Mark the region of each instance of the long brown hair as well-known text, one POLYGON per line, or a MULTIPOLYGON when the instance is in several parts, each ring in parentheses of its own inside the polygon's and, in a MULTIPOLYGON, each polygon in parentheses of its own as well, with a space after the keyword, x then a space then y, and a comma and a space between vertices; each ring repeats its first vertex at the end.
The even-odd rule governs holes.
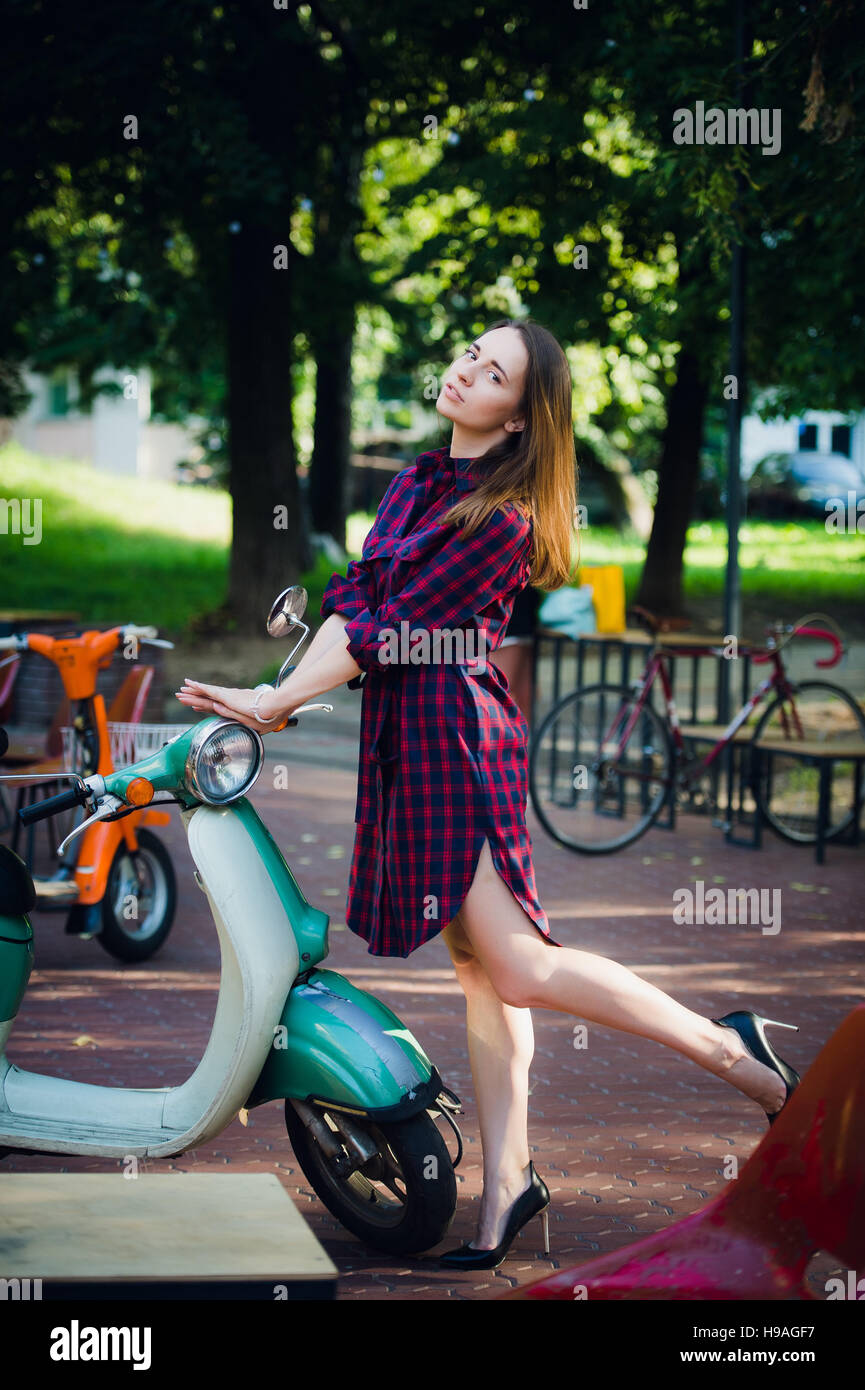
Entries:
POLYGON ((533 521, 534 549, 530 583, 550 591, 572 582, 577 559, 574 551, 578 472, 574 443, 572 413, 572 384, 569 364, 561 345, 549 331, 530 318, 516 320, 504 318, 491 325, 486 331, 505 326, 518 330, 529 354, 523 394, 516 412, 525 415, 526 426, 480 456, 473 469, 479 485, 451 507, 442 521, 460 526, 469 536, 483 525, 495 509, 510 501, 518 506, 533 521))

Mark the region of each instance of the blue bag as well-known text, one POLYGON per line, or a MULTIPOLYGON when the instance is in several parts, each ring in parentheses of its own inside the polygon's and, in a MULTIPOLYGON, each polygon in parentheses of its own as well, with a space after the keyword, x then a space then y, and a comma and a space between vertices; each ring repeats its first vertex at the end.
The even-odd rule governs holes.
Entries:
POLYGON ((589 584, 578 587, 565 586, 548 594, 544 599, 538 612, 538 622, 543 626, 559 630, 576 639, 580 634, 597 632, 596 617, 592 599, 592 588, 589 584))

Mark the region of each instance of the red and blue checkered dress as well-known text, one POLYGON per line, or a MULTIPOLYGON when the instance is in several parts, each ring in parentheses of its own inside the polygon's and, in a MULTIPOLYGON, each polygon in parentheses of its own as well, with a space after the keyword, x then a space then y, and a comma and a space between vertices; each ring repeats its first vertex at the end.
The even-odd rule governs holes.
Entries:
POLYGON ((368 942, 370 954, 406 956, 440 932, 457 913, 471 886, 484 838, 488 840, 496 870, 540 932, 552 942, 547 916, 538 900, 526 820, 528 726, 503 674, 483 657, 494 650, 508 622, 516 594, 527 581, 531 565, 532 524, 513 503, 496 509, 478 533, 470 537, 440 520, 462 493, 477 486, 470 459, 451 459, 448 445, 420 456, 392 480, 362 549, 362 559, 328 581, 320 611, 323 619, 335 611, 346 616, 347 649, 363 673, 347 684, 362 691, 356 830, 346 907, 347 926, 368 942))

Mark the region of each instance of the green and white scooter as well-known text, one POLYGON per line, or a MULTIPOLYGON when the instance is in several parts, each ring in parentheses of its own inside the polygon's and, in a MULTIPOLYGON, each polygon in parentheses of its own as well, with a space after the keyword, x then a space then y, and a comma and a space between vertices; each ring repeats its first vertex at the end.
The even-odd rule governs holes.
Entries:
MULTIPOLYGON (((6 1060, 6 1045, 33 967, 33 931, 26 915, 34 905, 33 883, 24 862, 6 846, 0 846, 0 1156, 17 1153, 170 1158, 208 1142, 253 1107, 283 1099, 288 1136, 304 1174, 325 1205, 346 1228, 372 1247, 398 1254, 427 1250, 443 1239, 452 1221, 456 1200, 455 1169, 463 1150, 453 1113, 460 1107, 415 1038, 387 1006, 322 964, 328 953, 328 914, 308 903, 278 847, 246 796, 263 768, 264 752, 260 734, 230 719, 208 717, 181 733, 155 754, 107 776, 68 774, 74 786, 21 812, 28 821, 81 805, 91 813, 72 835, 94 820, 120 817, 145 804, 180 804, 197 883, 208 899, 221 949, 221 978, 212 1032, 201 1060, 183 1085, 158 1089, 102 1087, 23 1070, 6 1060), (456 1136, 457 1158, 453 1161, 437 1121, 446 1118, 456 1136)), ((301 620, 308 595, 296 585, 277 599, 267 623, 272 635, 303 629, 294 652, 310 631, 301 620)), ((289 723, 305 710, 334 708, 314 703, 296 710, 289 723)), ((291 669, 287 658, 276 683, 291 669)))

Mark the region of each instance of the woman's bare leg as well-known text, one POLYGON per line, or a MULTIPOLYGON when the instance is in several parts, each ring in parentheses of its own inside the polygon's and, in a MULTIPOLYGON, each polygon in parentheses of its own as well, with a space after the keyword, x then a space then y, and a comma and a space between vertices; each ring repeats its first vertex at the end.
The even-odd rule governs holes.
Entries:
POLYGON ((786 1086, 773 1070, 750 1056, 737 1034, 684 1007, 662 991, 611 959, 571 948, 551 946, 543 938, 496 871, 488 845, 485 840, 471 888, 460 910, 460 924, 500 998, 518 1008, 538 1006, 577 1015, 590 1021, 652 1039, 669 1046, 726 1080, 770 1111, 780 1108, 786 1097, 786 1086))
POLYGON ((531 1013, 527 1008, 516 1008, 502 1002, 461 928, 459 912, 442 934, 452 956, 458 981, 465 992, 468 1048, 477 1104, 483 1156, 483 1191, 475 1243, 479 1248, 493 1248, 500 1239, 505 1211, 528 1185, 527 1169, 529 1161, 527 1126, 529 1070, 535 1049, 531 1013))
POLYGON ((509 1207, 527 1184, 525 1172, 527 1145, 518 1034, 513 1034, 512 1018, 538 1005, 666 1044, 727 1081, 770 1112, 781 1108, 787 1095, 785 1085, 771 1069, 750 1056, 737 1034, 691 1011, 625 967, 603 956, 546 943, 498 874, 485 841, 471 887, 457 916, 443 932, 467 998, 470 1057, 479 1110, 484 1158, 484 1190, 476 1245, 490 1249, 500 1241, 509 1207), (473 951, 479 966, 470 965, 473 951))

